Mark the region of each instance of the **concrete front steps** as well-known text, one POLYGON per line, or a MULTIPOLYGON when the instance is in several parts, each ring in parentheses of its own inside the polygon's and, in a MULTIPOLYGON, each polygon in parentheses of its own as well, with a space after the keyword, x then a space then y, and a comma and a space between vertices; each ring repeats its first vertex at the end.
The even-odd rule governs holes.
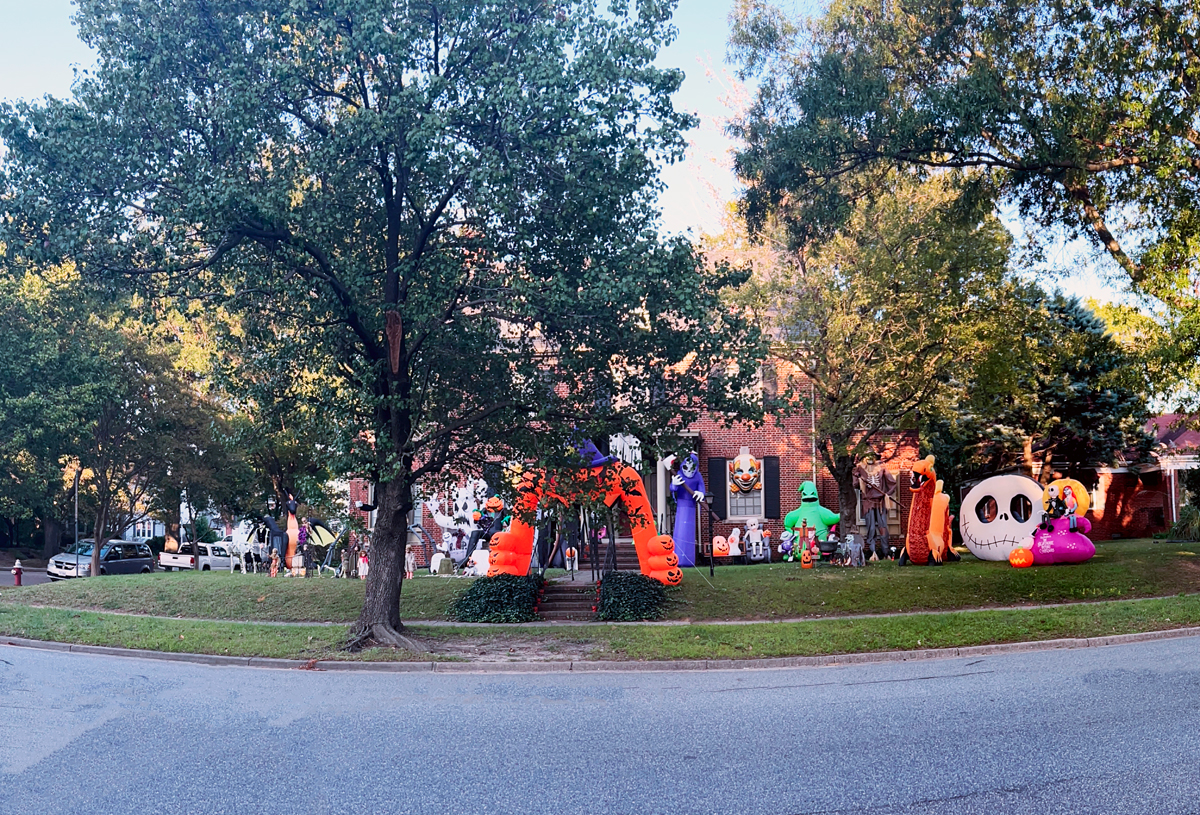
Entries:
POLYGON ((596 615, 592 608, 597 604, 596 586, 589 579, 590 571, 575 575, 577 580, 547 582, 544 586, 544 592, 538 604, 537 612, 542 619, 548 621, 595 621, 596 615))

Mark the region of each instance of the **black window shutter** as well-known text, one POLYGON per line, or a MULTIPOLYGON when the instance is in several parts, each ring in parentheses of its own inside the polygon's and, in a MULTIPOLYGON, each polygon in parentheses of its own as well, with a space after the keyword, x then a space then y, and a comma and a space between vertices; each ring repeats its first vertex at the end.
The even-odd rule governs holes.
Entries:
POLYGON ((711 509, 718 519, 723 520, 727 517, 727 472, 728 460, 724 458, 708 457, 708 476, 706 486, 709 494, 713 496, 713 501, 711 505, 711 509))
POLYGON ((764 456, 763 460, 763 510, 765 518, 776 519, 781 518, 780 509, 780 458, 776 456, 764 456))

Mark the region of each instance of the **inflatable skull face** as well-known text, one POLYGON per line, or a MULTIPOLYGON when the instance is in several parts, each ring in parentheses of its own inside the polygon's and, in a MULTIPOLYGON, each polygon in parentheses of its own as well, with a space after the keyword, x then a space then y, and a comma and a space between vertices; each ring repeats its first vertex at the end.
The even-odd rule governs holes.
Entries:
POLYGON ((960 527, 964 541, 972 553, 979 559, 993 561, 1005 561, 1013 549, 1031 546, 1033 533, 1041 519, 1042 485, 1028 477, 1010 474, 991 477, 975 485, 964 498, 960 513, 960 527))

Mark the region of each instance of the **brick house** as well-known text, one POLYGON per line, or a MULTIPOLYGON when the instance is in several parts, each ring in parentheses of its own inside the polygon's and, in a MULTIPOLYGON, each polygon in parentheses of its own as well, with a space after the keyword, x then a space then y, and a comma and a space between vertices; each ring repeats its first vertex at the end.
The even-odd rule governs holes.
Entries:
MULTIPOLYGON (((709 417, 691 424, 687 435, 699 456, 707 490, 713 497, 712 510, 719 520, 702 522, 700 537, 702 544, 710 542, 714 534, 727 536, 734 527, 743 527, 749 518, 758 518, 770 532, 776 548, 783 530, 783 518, 799 505, 799 486, 809 479, 816 483, 821 504, 835 512, 841 512, 837 485, 819 458, 813 429, 814 417, 810 415, 768 416, 762 426, 753 428, 740 424, 724 425, 709 417), (762 489, 748 496, 731 493, 728 478, 728 463, 744 450, 761 462, 762 489)), ((889 430, 876 437, 872 444, 885 468, 897 475, 897 502, 889 511, 888 525, 893 545, 899 545, 906 525, 910 497, 907 489, 912 463, 919 459, 916 430, 889 430)), ((660 464, 656 494, 670 482, 660 464)), ((858 514, 860 527, 852 531, 862 535, 861 510, 858 514)))
MULTIPOLYGON (((1189 428, 1183 422, 1187 417, 1180 414, 1165 414, 1146 421, 1143 428, 1155 438, 1151 460, 1141 462, 1123 461, 1114 466, 1089 467, 1069 466, 1062 474, 1079 480, 1089 490, 1090 506, 1087 516, 1092 523, 1091 538, 1096 541, 1125 538, 1149 537, 1167 531, 1178 520, 1180 508, 1188 502, 1180 474, 1184 471, 1200 468, 1200 432, 1189 428)), ((1040 479, 1040 465, 1035 461, 1033 476, 1040 479)), ((963 486, 963 495, 976 481, 963 486)))

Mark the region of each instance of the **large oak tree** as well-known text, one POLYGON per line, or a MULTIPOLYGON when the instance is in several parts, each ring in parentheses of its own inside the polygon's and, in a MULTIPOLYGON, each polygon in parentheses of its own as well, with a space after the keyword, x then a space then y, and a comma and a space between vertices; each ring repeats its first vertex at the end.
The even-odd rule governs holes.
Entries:
POLYGON ((1026 216, 1026 224, 1061 228, 1045 237, 1056 241, 1063 233, 1085 237, 1123 269, 1137 286, 1176 307, 1195 312, 1200 235, 1195 179, 1200 163, 1200 15, 1193 0, 904 0, 837 0, 819 20, 798 20, 763 0, 741 0, 734 15, 733 49, 744 70, 763 79, 755 102, 736 128, 750 147, 737 158, 740 173, 756 180, 746 206, 752 218, 761 218, 783 204, 798 215, 790 224, 797 235, 835 228, 857 197, 872 194, 873 176, 892 167, 976 169, 981 193, 1000 193, 1026 216))
MULTIPOLYGON (((553 460, 572 437, 623 429, 645 437, 685 418, 714 361, 736 355, 728 345, 753 339, 719 309, 715 293, 730 280, 725 271, 705 271, 688 244, 657 237, 657 166, 681 156, 690 119, 671 105, 682 75, 653 66, 657 50, 672 38, 671 3, 522 0, 230 0, 79 0, 77 19, 82 37, 98 54, 97 69, 77 82, 72 100, 5 107, 0 117, 5 149, 0 205, 8 251, 75 258, 86 275, 132 278, 154 288, 218 297, 240 320, 230 337, 256 376, 323 384, 303 389, 337 432, 343 464, 375 480, 379 510, 366 597, 355 634, 413 646, 402 633, 399 606, 404 543, 415 482, 449 467, 466 472, 490 459, 553 460)), ((734 367, 751 377, 753 363, 734 367)))

